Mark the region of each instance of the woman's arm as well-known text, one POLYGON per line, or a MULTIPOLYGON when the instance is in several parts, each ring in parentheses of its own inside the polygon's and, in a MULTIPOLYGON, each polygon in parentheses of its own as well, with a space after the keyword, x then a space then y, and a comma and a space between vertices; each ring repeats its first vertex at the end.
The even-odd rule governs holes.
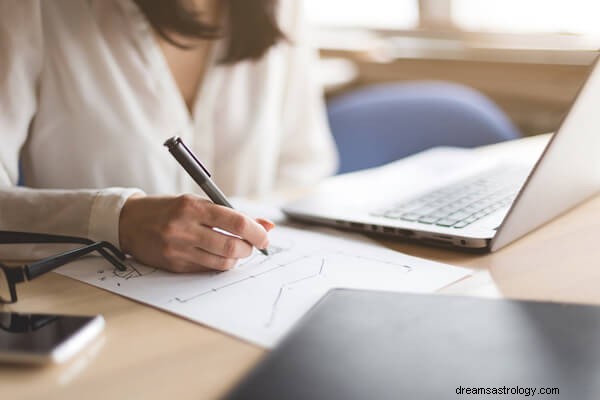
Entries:
MULTIPOLYGON (((37 190, 17 187, 19 176, 19 155, 27 139, 31 124, 35 117, 37 106, 37 90, 44 60, 44 49, 40 2, 33 0, 12 1, 0 0, 0 225, 0 229, 52 233, 86 237, 98 240, 106 240, 118 245, 118 223, 120 209, 128 196, 138 191, 129 189, 90 190, 83 191, 37 190)), ((0 258, 34 258, 48 250, 48 246, 3 246, 0 250, 0 258)))
MULTIPOLYGON (((272 226, 268 221, 255 221, 237 212, 214 205, 194 196, 175 196, 157 197, 145 196, 139 190, 127 188, 115 188, 92 190, 46 190, 18 187, 20 150, 26 145, 30 125, 35 118, 37 106, 37 88, 44 61, 44 48, 39 0, 0 0, 0 229, 61 234, 108 241, 122 248, 144 263, 174 271, 189 272, 206 268, 227 269, 238 259, 249 255, 253 246, 263 248, 268 244, 266 233, 272 226), (247 240, 213 231, 215 226, 240 236, 247 240)), ((0 246, 0 259, 35 259, 54 250, 47 246, 0 246)))

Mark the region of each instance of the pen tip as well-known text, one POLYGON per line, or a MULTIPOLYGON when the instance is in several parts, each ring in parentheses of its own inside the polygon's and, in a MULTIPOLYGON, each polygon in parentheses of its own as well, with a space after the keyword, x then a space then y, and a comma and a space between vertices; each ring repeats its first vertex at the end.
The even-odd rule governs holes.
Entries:
POLYGON ((264 249, 259 249, 260 252, 266 256, 269 256, 268 250, 266 248, 264 249))

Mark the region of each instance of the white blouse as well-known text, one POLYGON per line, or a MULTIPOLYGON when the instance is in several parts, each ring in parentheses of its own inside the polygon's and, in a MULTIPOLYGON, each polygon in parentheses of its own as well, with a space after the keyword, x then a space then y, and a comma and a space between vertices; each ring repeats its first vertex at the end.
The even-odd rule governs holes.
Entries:
POLYGON ((200 193, 199 189, 178 165, 163 146, 164 140, 173 135, 180 135, 212 173, 218 185, 229 195, 261 196, 288 186, 308 185, 335 171, 336 163, 335 147, 326 123, 321 92, 312 67, 315 54, 305 44, 305 32, 300 20, 300 1, 282 0, 280 6, 280 23, 289 40, 273 47, 262 60, 226 66, 218 62, 224 48, 224 40, 216 42, 193 111, 189 112, 147 21, 133 0, 0 0, 0 229, 32 231, 84 236, 119 244, 118 223, 120 210, 127 197, 138 191, 154 194, 200 193), (17 187, 20 163, 26 188, 17 187))

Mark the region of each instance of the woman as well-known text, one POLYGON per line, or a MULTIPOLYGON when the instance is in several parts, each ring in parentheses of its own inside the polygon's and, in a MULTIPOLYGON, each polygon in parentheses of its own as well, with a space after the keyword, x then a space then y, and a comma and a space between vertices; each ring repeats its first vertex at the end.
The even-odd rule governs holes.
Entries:
POLYGON ((304 39, 299 17, 299 1, 249 0, 83 0, 23 1, 0 0, 0 229, 35 231, 81 236, 110 241, 144 263, 179 272, 192 272, 207 268, 226 269, 251 252, 251 245, 263 249, 268 243, 266 231, 273 226, 269 221, 251 219, 239 213, 213 204, 196 195, 175 195, 179 193, 202 193, 162 146, 165 139, 176 134, 182 137, 213 174, 215 180, 227 195, 259 196, 288 187, 310 184, 334 171, 336 161, 333 143, 327 130, 320 93, 309 68, 313 55, 302 43, 304 39), (241 239, 216 232, 214 226, 238 235, 241 239), (16 187, 21 165, 25 188, 16 187))

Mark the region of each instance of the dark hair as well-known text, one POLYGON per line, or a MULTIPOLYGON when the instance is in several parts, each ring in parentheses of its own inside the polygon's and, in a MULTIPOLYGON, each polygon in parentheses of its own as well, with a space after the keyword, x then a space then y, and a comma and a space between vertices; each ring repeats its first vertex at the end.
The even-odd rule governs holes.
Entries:
POLYGON ((193 1, 187 0, 135 0, 138 6, 159 35, 172 44, 182 48, 191 48, 173 39, 173 33, 194 39, 214 39, 226 36, 228 43, 225 55, 221 61, 229 64, 244 60, 253 60, 260 59, 266 51, 284 37, 277 23, 277 0, 219 0, 225 3, 226 23, 225 27, 211 25, 201 21, 201 14, 194 6, 193 1))

